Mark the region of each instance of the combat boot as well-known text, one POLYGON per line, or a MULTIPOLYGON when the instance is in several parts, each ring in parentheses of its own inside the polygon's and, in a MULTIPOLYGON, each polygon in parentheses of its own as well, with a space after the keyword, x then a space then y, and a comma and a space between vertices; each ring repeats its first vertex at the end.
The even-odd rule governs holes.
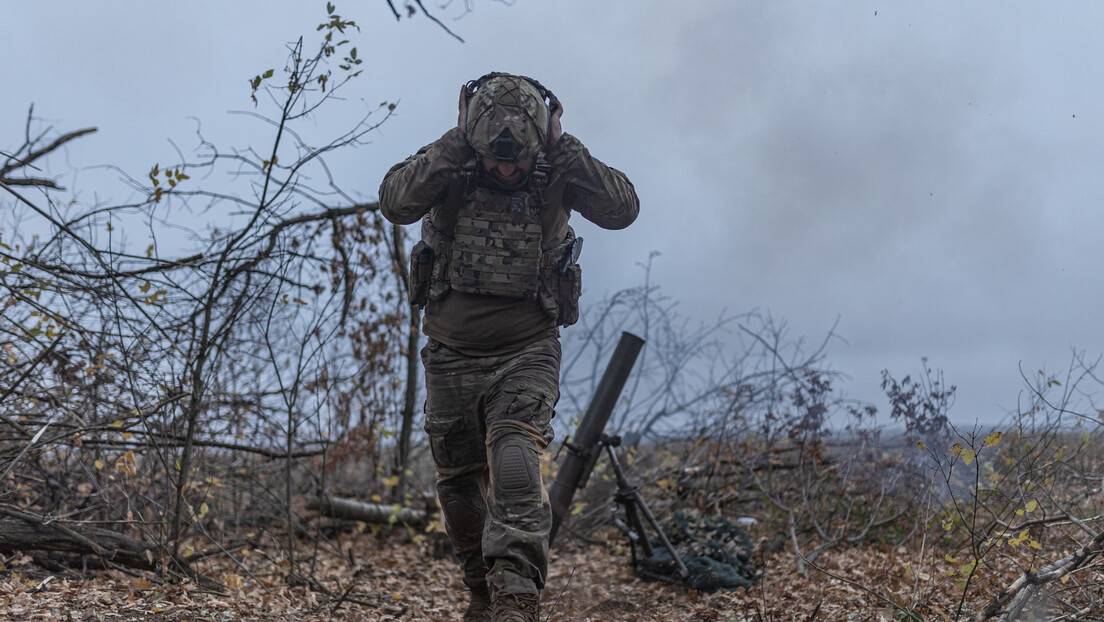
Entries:
POLYGON ((496 592, 492 604, 492 622, 539 622, 539 595, 529 594, 517 594, 502 592, 496 592))
POLYGON ((463 616, 462 622, 492 622, 491 604, 491 600, 488 588, 485 586, 472 588, 470 591, 470 601, 468 607, 463 616))

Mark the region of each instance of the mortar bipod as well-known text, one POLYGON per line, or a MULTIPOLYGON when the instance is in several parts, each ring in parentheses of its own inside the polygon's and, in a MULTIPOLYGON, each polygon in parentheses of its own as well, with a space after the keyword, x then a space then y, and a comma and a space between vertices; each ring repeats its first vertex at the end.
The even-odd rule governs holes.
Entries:
POLYGON ((636 486, 630 485, 614 449, 622 444, 620 436, 603 434, 598 444, 606 449, 615 474, 618 487, 614 500, 624 508, 628 525, 623 524, 615 515, 614 521, 626 534, 634 545, 639 543, 646 557, 651 558, 655 553, 646 533, 641 514, 656 532, 662 544, 677 565, 681 578, 685 580, 691 574, 651 511, 636 486))

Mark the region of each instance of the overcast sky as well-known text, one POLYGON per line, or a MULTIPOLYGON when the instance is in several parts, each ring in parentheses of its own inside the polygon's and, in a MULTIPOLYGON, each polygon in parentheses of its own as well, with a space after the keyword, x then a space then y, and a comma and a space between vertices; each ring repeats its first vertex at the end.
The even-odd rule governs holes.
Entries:
MULTIPOLYGON (((652 279, 693 318, 758 309, 788 321, 792 334, 817 341, 839 320, 828 363, 851 376, 847 393, 886 408, 878 390, 880 369, 916 375, 923 356, 959 389, 953 420, 994 422, 1015 407, 1023 385, 1019 370, 1065 370, 1073 347, 1096 359, 1104 350, 1100 269, 1104 264, 1104 91, 1103 5, 1096 2, 855 2, 583 0, 497 2, 474 0, 467 16, 456 1, 436 14, 467 42, 461 44, 424 17, 396 22, 383 0, 338 3, 338 12, 362 26, 352 37, 366 68, 337 112, 316 120, 320 135, 342 130, 382 101, 398 101, 397 113, 372 138, 372 144, 332 163, 342 186, 372 201, 385 170, 455 124, 458 85, 491 70, 533 75, 557 94, 565 105, 564 130, 578 136, 596 157, 628 174, 641 197, 641 217, 631 228, 612 233, 575 223, 586 240, 584 302, 641 282, 640 262, 659 250, 652 279)), ((28 106, 64 131, 94 125, 101 131, 75 145, 54 172, 110 162, 140 178, 155 163, 176 160, 170 139, 190 153, 196 116, 216 143, 248 138, 241 119, 226 112, 250 109, 248 78, 284 63, 286 42, 312 33, 325 14, 324 2, 54 2, 43 4, 0 0, 0 150, 19 143, 28 106)), ((86 170, 74 184, 86 198, 123 195, 123 187, 86 170)))

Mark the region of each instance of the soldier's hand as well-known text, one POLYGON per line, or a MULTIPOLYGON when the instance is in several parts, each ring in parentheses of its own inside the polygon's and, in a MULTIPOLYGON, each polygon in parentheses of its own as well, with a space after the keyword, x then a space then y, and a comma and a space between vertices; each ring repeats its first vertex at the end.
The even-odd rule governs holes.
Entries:
POLYGON ((563 132, 560 119, 563 113, 563 106, 557 101, 554 109, 550 111, 550 118, 549 129, 546 148, 550 148, 557 144, 562 136, 563 132))
POLYGON ((467 89, 467 84, 461 85, 458 107, 458 120, 457 127, 466 133, 466 127, 468 102, 466 93, 467 89))

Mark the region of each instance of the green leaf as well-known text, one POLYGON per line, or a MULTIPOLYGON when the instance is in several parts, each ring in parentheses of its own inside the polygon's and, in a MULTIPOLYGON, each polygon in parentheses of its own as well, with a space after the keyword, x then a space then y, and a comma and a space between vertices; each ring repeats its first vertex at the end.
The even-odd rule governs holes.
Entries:
POLYGON ((959 570, 960 574, 965 577, 971 575, 974 571, 977 565, 978 561, 976 560, 969 563, 964 564, 959 570))
POLYGON ((987 446, 994 446, 1000 443, 1003 437, 1002 432, 998 431, 994 431, 988 435, 984 439, 984 441, 987 446))
POLYGON ((274 69, 270 69, 266 71, 265 71, 263 75, 262 76, 263 79, 271 78, 272 77, 274 73, 274 69))

